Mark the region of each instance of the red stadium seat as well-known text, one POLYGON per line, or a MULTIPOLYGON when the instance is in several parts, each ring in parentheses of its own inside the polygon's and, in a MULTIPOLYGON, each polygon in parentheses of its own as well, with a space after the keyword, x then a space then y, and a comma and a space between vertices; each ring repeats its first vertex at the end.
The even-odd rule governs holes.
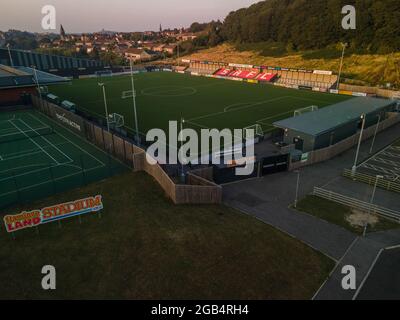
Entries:
POLYGON ((232 77, 244 79, 254 79, 259 73, 259 71, 251 70, 253 71, 243 70, 235 70, 229 74, 229 77, 232 77))
POLYGON ((220 76, 227 76, 233 71, 230 69, 222 68, 218 70, 215 74, 215 75, 220 76))
POLYGON ((262 73, 258 74, 255 78, 256 80, 270 82, 276 78, 277 76, 277 74, 273 73, 262 73))

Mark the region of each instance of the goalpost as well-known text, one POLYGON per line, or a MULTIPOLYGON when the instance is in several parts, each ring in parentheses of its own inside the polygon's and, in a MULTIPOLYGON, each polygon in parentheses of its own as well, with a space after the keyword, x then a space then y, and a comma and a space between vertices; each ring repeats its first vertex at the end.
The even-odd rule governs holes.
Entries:
POLYGON ((110 126, 110 127, 117 128, 122 128, 125 124, 124 116, 117 113, 113 113, 109 115, 108 122, 110 126))
POLYGON ((311 106, 295 110, 294 113, 294 117, 296 117, 306 113, 318 111, 319 110, 318 106, 313 105, 311 106))
POLYGON ((261 125, 260 124, 256 124, 244 128, 243 131, 243 138, 246 140, 248 140, 247 133, 247 129, 254 130, 254 138, 263 137, 264 137, 264 132, 261 125))
MULTIPOLYGON (((130 91, 123 91, 121 95, 121 99, 125 99, 132 98, 134 95, 132 90, 128 90, 130 91)), ((136 93, 135 96, 136 98, 136 93)))

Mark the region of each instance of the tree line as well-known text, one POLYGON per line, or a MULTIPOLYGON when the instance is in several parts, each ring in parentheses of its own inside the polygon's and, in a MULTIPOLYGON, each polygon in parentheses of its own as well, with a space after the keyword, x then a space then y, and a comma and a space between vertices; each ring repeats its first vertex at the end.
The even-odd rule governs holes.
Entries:
POLYGON ((213 31, 218 37, 218 41, 228 41, 238 43, 276 42, 283 43, 291 50, 297 50, 320 49, 343 42, 349 44, 350 48, 375 53, 385 53, 400 51, 400 0, 395 0, 267 0, 255 4, 250 7, 231 12, 218 30, 213 31), (342 7, 346 5, 352 5, 356 8, 357 18, 356 30, 343 30, 342 25, 342 7))

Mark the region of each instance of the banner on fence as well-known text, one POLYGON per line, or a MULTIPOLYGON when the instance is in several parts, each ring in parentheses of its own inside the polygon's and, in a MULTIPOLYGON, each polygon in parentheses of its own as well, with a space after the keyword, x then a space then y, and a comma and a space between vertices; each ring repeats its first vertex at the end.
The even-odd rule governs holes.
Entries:
POLYGON ((333 73, 332 71, 320 70, 314 70, 313 72, 314 74, 325 75, 332 75, 333 73))
POLYGON ((93 212, 97 212, 103 209, 102 196, 97 194, 95 197, 90 197, 70 202, 47 207, 40 210, 35 210, 27 212, 23 212, 15 215, 7 215, 4 217, 4 221, 7 232, 11 233, 17 231, 60 220, 93 212))
POLYGON ((83 136, 85 136, 85 129, 83 121, 83 119, 79 116, 62 108, 50 103, 48 103, 50 115, 53 119, 77 133, 83 136))
POLYGON ((343 90, 339 90, 339 94, 344 95, 348 95, 352 96, 353 94, 353 92, 351 91, 343 90))
POLYGON ((229 66, 233 67, 242 68, 253 68, 253 65, 243 64, 229 63, 229 66))

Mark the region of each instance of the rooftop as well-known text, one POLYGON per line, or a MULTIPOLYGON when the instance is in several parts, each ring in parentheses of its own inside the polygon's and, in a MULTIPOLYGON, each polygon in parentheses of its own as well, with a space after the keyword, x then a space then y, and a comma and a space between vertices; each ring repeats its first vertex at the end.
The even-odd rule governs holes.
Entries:
POLYGON ((275 122, 273 125, 278 128, 295 130, 304 133, 315 136, 321 134, 346 123, 360 119, 362 114, 369 114, 394 104, 394 102, 389 100, 370 97, 358 97, 329 106, 318 110, 319 111, 310 112, 294 117, 275 122))
MULTIPOLYGON (((20 87, 24 87, 35 86, 36 82, 34 74, 34 70, 31 68, 19 66, 15 67, 11 67, 3 65, 0 65, 0 89, 20 87)), ((65 78, 41 71, 37 70, 36 72, 38 80, 39 85, 48 85, 68 82, 69 80, 65 78)))

